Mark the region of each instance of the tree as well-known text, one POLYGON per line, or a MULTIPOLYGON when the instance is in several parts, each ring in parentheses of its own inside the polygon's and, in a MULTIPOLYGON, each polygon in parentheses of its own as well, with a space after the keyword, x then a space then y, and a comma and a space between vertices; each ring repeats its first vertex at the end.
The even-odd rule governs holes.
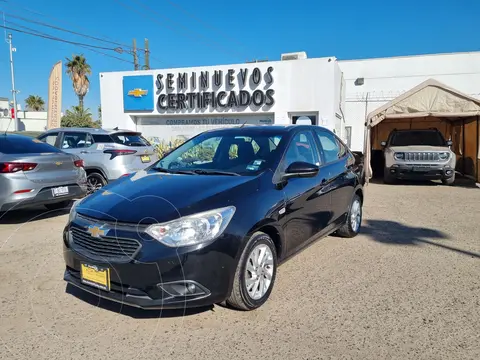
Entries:
POLYGON ((41 96, 34 95, 30 95, 25 99, 26 107, 27 109, 33 111, 43 111, 45 103, 41 96))
POLYGON ((87 107, 87 110, 79 106, 72 106, 71 110, 67 110, 65 114, 61 120, 61 127, 98 127, 96 123, 92 120, 92 115, 87 107))
POLYGON ((79 107, 83 109, 83 100, 89 89, 89 80, 87 75, 91 75, 91 68, 83 54, 77 55, 73 54, 71 59, 67 58, 66 68, 66 72, 69 76, 72 81, 73 88, 79 100, 79 107))

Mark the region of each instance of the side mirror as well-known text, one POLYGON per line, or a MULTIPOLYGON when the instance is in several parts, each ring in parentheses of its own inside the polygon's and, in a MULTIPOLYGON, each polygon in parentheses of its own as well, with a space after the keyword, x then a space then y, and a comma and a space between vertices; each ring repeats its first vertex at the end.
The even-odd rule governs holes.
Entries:
POLYGON ((386 141, 382 141, 381 144, 382 147, 385 147, 387 145, 386 141))
POLYGON ((299 162, 294 162, 288 166, 285 173, 282 177, 285 179, 297 177, 302 177, 304 178, 309 177, 313 177, 317 175, 319 171, 319 167, 316 165, 310 163, 298 161, 299 162))
POLYGON ((447 146, 449 146, 449 147, 453 145, 453 144, 452 140, 448 140, 447 142, 447 146))

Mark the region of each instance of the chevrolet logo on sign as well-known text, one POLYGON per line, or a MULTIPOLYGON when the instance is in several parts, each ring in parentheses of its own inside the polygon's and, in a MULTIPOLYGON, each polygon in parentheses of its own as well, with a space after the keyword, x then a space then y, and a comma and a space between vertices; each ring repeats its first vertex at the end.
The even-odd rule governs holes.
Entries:
POLYGON ((144 90, 139 88, 138 88, 128 91, 128 95, 137 98, 141 98, 143 96, 148 94, 148 90, 144 90))
POLYGON ((97 226, 88 226, 87 231, 93 237, 99 238, 100 236, 104 236, 106 233, 108 231, 97 226))

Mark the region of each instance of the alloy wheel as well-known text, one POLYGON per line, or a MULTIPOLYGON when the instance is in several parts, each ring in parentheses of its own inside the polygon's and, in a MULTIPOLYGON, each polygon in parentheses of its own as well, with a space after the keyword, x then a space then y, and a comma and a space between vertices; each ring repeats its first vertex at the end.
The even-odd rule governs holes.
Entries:
POLYGON ((272 251, 266 244, 259 244, 250 253, 246 264, 245 273, 245 284, 249 297, 254 300, 258 300, 265 296, 271 285, 274 271, 274 264, 272 251))
POLYGON ((360 226, 362 214, 361 205, 359 199, 355 199, 352 205, 350 213, 350 219, 351 227, 354 232, 358 232, 358 230, 360 226))

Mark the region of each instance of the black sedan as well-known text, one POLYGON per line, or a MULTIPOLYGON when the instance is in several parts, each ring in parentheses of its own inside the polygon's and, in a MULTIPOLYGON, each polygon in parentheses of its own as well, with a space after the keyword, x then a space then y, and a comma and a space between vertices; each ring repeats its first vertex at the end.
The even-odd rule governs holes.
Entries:
POLYGON ((235 308, 249 310, 257 308, 267 301, 274 285, 278 265, 315 240, 333 233, 346 237, 353 237, 359 232, 362 218, 363 193, 360 167, 353 155, 334 133, 321 127, 293 125, 289 126, 252 126, 207 131, 191 139, 145 170, 125 176, 75 204, 72 208, 63 236, 66 281, 86 291, 117 302, 147 309, 195 307, 224 302, 235 308))

